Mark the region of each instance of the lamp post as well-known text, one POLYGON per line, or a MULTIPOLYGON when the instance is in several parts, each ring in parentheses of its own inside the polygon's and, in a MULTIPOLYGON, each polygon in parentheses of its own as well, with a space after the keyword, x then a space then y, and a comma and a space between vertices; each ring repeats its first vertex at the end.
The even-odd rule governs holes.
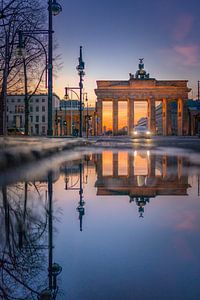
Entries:
POLYGON ((80 114, 80 126, 79 137, 82 137, 82 124, 83 126, 82 117, 82 106, 83 98, 82 100, 83 94, 83 77, 85 74, 84 70, 85 66, 85 63, 83 62, 82 55, 82 46, 80 46, 80 52, 79 61, 79 65, 77 66, 78 74, 80 78, 79 84, 80 92, 80 106, 79 110, 80 114))
POLYGON ((53 22, 52 18, 53 14, 55 16, 59 14, 62 10, 62 8, 60 4, 58 4, 56 0, 49 0, 48 3, 49 18, 48 35, 48 129, 47 134, 48 136, 52 136, 53 135, 52 118, 52 108, 53 90, 53 22))
MULTIPOLYGON (((79 101, 79 116, 80 118, 79 137, 82 137, 82 122, 83 124, 82 120, 83 104, 83 98, 85 94, 86 96, 86 102, 87 100, 87 92, 83 93, 82 89, 83 89, 83 85, 81 89, 80 87, 65 87, 65 93, 64 97, 65 99, 69 99, 68 91, 70 91, 74 93, 77 97, 79 101), (79 96, 74 90, 79 90, 80 92, 80 96, 79 96)), ((83 82, 83 79, 82 80, 83 82)))
MULTIPOLYGON (((57 16, 62 10, 62 8, 60 4, 55 0, 49 0, 48 3, 48 13, 49 11, 48 18, 48 30, 41 30, 25 31, 21 31, 21 33, 19 33, 19 43, 18 52, 23 46, 22 37, 22 33, 23 35, 27 35, 32 38, 36 39, 42 46, 42 43, 31 35, 36 34, 48 34, 48 55, 47 59, 48 77, 48 126, 47 135, 52 137, 53 133, 52 115, 53 85, 53 20, 52 16, 57 16)), ((44 45, 43 48, 44 50, 44 45)))

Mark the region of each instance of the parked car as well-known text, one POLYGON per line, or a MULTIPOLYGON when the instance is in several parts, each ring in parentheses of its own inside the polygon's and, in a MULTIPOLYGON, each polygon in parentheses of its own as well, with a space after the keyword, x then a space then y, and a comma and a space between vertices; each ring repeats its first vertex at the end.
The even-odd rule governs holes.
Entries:
POLYGON ((137 126, 133 129, 132 136, 134 138, 151 138, 152 134, 150 130, 145 126, 137 126))
POLYGON ((22 129, 18 128, 8 128, 7 130, 7 134, 10 135, 16 135, 18 136, 21 135, 19 136, 24 135, 24 131, 22 129))

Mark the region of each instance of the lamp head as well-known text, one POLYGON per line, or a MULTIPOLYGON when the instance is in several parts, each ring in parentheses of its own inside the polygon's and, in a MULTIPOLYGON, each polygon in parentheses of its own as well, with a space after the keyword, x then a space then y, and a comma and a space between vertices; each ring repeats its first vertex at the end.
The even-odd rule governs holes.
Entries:
POLYGON ((16 56, 19 58, 24 58, 26 55, 26 51, 24 47, 17 46, 16 49, 16 56))
POLYGON ((3 11, 0 11, 0 19, 3 19, 7 17, 5 16, 3 11))
POLYGON ((52 12, 53 16, 57 16, 61 11, 62 13, 62 7, 59 3, 58 4, 56 0, 53 0, 52 5, 52 12))
POLYGON ((65 92, 64 99, 67 100, 69 99, 68 90, 68 88, 65 88, 65 92))
POLYGON ((38 300, 53 300, 53 296, 51 291, 48 289, 46 289, 42 291, 38 296, 38 300))

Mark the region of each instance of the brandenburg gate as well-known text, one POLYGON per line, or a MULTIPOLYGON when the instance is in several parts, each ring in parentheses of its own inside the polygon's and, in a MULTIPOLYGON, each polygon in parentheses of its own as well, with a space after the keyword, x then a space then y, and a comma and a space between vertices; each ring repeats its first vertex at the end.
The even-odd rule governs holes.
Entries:
POLYGON ((125 101, 127 102, 127 122, 128 134, 130 135, 134 125, 134 101, 147 101, 148 105, 148 127, 155 135, 156 131, 156 109, 155 102, 158 101, 162 102, 162 119, 163 135, 172 135, 171 116, 171 103, 176 100, 177 104, 177 135, 188 135, 188 123, 187 106, 188 94, 190 90, 187 85, 188 80, 157 80, 154 78, 150 78, 149 74, 144 69, 143 59, 140 59, 139 68, 134 76, 132 73, 129 74, 130 78, 126 81, 97 81, 97 87, 95 91, 97 98, 96 106, 97 120, 97 134, 102 135, 103 105, 103 101, 112 101, 113 131, 113 135, 118 135, 118 121, 119 119, 118 102, 125 101))

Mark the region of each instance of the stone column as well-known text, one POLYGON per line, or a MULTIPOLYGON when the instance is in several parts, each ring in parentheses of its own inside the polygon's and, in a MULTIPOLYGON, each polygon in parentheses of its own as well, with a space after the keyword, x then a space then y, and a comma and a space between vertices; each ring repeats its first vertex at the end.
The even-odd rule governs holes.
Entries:
POLYGON ((166 136, 171 134, 171 116, 170 105, 170 101, 165 98, 164 98, 162 102, 162 114, 163 130, 163 135, 165 135, 166 136))
POLYGON ((188 134, 188 123, 187 106, 187 102, 180 98, 178 99, 177 108, 177 132, 179 136, 185 135, 188 134))
POLYGON ((130 153, 128 153, 128 177, 131 178, 134 176, 134 156, 130 153))
POLYGON ((103 175, 103 167, 102 156, 102 152, 101 154, 97 154, 97 162, 96 167, 97 165, 96 171, 97 175, 97 179, 102 179, 103 175))
POLYGON ((180 180, 183 174, 183 157, 177 157, 177 167, 178 179, 180 180))
POLYGON ((117 153, 113 153, 113 177, 118 177, 118 154, 117 153))
POLYGON ((103 110, 102 112, 103 106, 103 100, 101 99, 97 99, 96 107, 97 113, 97 135, 102 135, 102 130, 103 114, 103 110))
POLYGON ((167 162, 168 164, 167 159, 167 155, 163 155, 162 160, 162 177, 165 178, 166 178, 168 173, 167 166, 167 162))
POLYGON ((118 131, 118 99, 113 99, 112 104, 113 102, 113 109, 112 113, 113 121, 113 135, 117 135, 118 131))
POLYGON ((128 135, 132 135, 131 134, 133 130, 134 124, 134 99, 128 99, 127 108, 127 117, 128 123, 127 121, 128 125, 128 135))
POLYGON ((156 156, 154 154, 150 154, 148 158, 148 177, 153 177, 153 178, 155 177, 156 161, 156 156))
POLYGON ((154 134, 156 133, 156 120, 155 105, 155 99, 148 99, 148 127, 150 131, 154 134))

